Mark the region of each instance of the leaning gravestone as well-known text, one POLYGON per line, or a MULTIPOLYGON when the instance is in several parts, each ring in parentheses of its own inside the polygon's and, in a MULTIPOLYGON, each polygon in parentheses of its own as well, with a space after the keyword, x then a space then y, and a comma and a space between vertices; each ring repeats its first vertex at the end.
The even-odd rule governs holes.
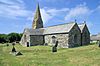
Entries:
POLYGON ((99 45, 97 46, 100 47, 100 39, 98 42, 99 45))
POLYGON ((16 56, 23 55, 21 52, 16 52, 16 56))
POLYGON ((15 56, 24 55, 20 52, 12 52, 14 53, 9 53, 15 56))
POLYGON ((55 47, 59 46, 58 45, 58 41, 56 41, 55 47))
POLYGON ((16 43, 12 43, 13 47, 11 52, 9 53, 15 56, 24 55, 20 52, 16 51, 15 46, 14 48, 15 44, 16 43))
POLYGON ((57 40, 55 46, 52 47, 52 52, 57 52, 58 41, 57 40))
POLYGON ((24 55, 20 52, 16 51, 15 47, 13 45, 12 51, 13 52, 9 53, 15 56, 24 55))

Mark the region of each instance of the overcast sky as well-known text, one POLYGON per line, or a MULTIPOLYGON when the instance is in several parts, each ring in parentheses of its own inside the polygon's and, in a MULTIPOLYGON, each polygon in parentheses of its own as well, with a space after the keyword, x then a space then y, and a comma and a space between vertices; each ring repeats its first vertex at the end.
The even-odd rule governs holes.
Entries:
POLYGON ((37 2, 39 2, 43 21, 45 27, 54 25, 66 23, 75 21, 76 18, 78 24, 79 23, 83 23, 85 20, 89 28, 89 30, 91 33, 92 34, 96 34, 100 32, 100 0, 0 0, 0 33, 8 33, 15 32, 22 33, 25 27, 26 28, 31 28, 32 24, 32 22, 36 8, 37 2))

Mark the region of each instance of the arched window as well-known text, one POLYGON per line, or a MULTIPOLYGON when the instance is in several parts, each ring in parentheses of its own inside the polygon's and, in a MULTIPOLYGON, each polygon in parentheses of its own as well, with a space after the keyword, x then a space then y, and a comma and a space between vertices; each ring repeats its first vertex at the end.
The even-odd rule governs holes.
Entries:
POLYGON ((77 34, 75 34, 74 37, 74 43, 77 43, 77 34))
POLYGON ((54 36, 52 36, 52 43, 56 43, 56 37, 54 36))

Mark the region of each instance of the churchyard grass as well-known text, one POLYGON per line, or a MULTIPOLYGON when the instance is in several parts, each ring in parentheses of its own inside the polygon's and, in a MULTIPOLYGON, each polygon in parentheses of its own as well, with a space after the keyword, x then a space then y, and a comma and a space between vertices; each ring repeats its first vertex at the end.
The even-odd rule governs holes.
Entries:
POLYGON ((10 54, 12 47, 12 45, 8 46, 5 45, 7 44, 0 44, 0 66, 100 66, 100 47, 99 49, 98 45, 94 44, 91 45, 78 47, 74 48, 67 48, 61 49, 59 48, 57 52, 53 53, 51 49, 53 48, 49 46, 36 46, 28 47, 24 47, 18 44, 19 45, 15 45, 16 50, 21 52, 24 55, 17 56, 13 56, 15 55, 10 54))

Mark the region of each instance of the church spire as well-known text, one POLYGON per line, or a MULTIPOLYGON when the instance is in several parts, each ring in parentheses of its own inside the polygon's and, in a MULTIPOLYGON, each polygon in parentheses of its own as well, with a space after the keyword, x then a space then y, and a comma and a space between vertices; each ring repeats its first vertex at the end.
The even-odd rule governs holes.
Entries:
POLYGON ((43 28, 43 22, 41 16, 39 5, 39 3, 38 3, 35 14, 32 26, 33 29, 43 28))

